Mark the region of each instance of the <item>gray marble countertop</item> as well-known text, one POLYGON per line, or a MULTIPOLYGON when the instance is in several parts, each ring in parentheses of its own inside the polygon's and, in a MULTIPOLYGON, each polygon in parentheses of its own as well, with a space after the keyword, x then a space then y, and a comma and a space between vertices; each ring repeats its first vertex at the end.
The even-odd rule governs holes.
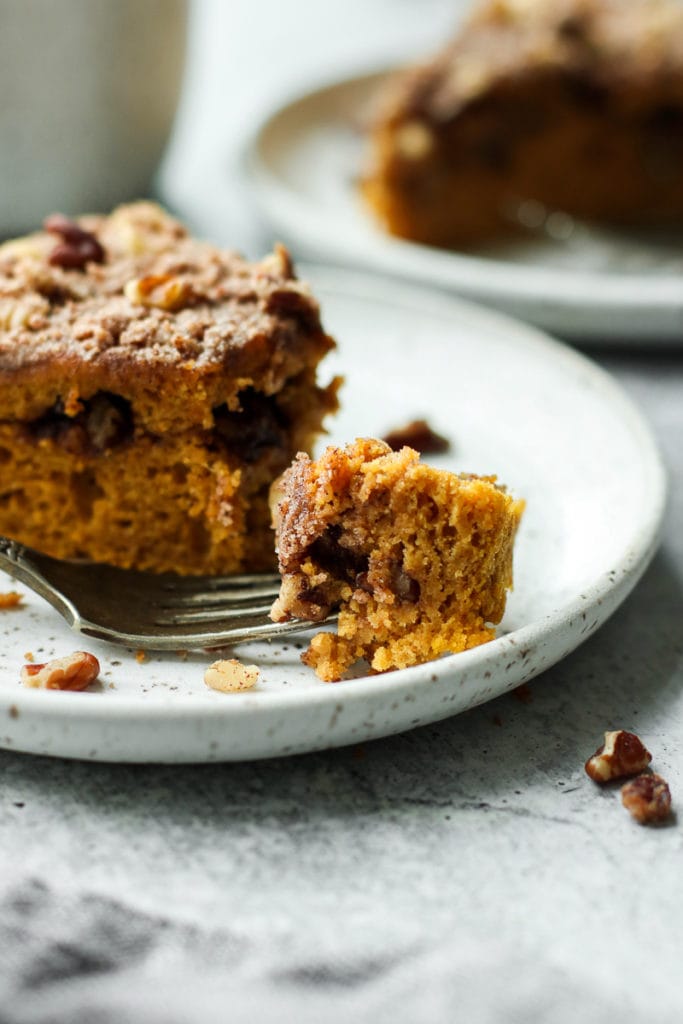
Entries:
MULTIPOLYGON (((527 701, 509 695, 455 718, 365 746, 261 763, 188 767, 124 766, 68 762, 0 752, 0 1020, 5 1024, 91 1023, 210 1024, 214 1022, 452 1022, 671 1022, 683 1020, 683 886, 683 443, 683 352, 658 352, 646 343, 641 348, 593 350, 591 354, 635 399, 653 426, 670 472, 671 489, 662 547, 636 590, 605 626, 576 652, 532 683, 527 701), (609 727, 637 731, 652 752, 657 770, 669 781, 678 812, 664 828, 641 828, 621 807, 618 789, 596 787, 582 767, 609 727)), ((248 119, 238 103, 231 133, 216 122, 222 88, 254 89, 246 108, 264 103, 285 64, 281 35, 308 11, 316 30, 335 38, 339 65, 365 64, 434 37, 453 15, 442 0, 426 0, 417 11, 401 0, 287 6, 259 36, 267 4, 224 5, 215 0, 195 9, 187 93, 162 183, 164 195, 199 228, 250 251, 261 243, 244 202, 237 157, 248 119), (197 188, 209 155, 233 173, 231 191, 212 192, 217 179, 207 170, 207 189, 197 188), (251 40, 269 82, 244 78, 245 51, 235 39, 251 40), (375 27, 395 11, 393 37, 385 41, 363 29, 371 5, 375 27)), ((286 84, 324 71, 322 54, 308 52, 305 43, 286 84)))

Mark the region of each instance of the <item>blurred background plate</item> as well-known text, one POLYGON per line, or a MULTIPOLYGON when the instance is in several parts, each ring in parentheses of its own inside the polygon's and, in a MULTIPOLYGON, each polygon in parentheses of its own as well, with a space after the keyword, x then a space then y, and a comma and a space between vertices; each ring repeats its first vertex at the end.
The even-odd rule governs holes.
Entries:
POLYGON ((306 258, 368 267, 439 287, 513 315, 564 336, 589 342, 680 345, 683 340, 683 237, 599 230, 575 223, 559 213, 546 217, 542 228, 519 241, 466 253, 433 248, 390 237, 380 230, 360 200, 356 184, 363 167, 365 144, 362 129, 376 90, 386 72, 356 76, 316 89, 278 108, 264 120, 247 149, 247 171, 257 203, 272 232, 306 258))

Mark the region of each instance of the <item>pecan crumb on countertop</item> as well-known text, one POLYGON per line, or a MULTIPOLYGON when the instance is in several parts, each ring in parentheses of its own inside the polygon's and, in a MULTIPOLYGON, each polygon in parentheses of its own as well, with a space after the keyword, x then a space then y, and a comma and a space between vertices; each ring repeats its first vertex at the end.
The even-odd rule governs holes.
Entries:
POLYGON ((622 803, 640 824, 649 824, 660 823, 666 820, 671 812, 671 793, 668 785, 662 777, 655 773, 648 773, 640 775, 624 784, 621 790, 622 803))
POLYGON ((15 608, 19 606, 23 599, 21 594, 17 592, 11 591, 4 593, 0 593, 0 610, 5 610, 15 608))
POLYGON ((434 431, 425 419, 416 419, 403 426, 389 431, 382 439, 395 451, 407 446, 417 451, 421 454, 441 454, 450 450, 451 445, 448 439, 434 431))
POLYGON ((590 778, 599 783, 604 783, 620 778, 637 775, 645 770, 653 757, 635 734, 622 730, 606 731, 603 745, 586 761, 585 770, 590 778))

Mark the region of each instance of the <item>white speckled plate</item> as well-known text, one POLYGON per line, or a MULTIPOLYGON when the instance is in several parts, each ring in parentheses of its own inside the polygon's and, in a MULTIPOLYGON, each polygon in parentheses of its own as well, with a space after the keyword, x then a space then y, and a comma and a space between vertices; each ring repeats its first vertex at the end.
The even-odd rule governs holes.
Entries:
POLYGON ((379 229, 360 200, 355 183, 364 164, 364 141, 360 129, 383 73, 356 77, 315 90, 281 107, 267 118, 251 143, 247 156, 248 174, 258 204, 274 232, 306 258, 365 267, 442 288, 519 317, 547 330, 586 341, 683 344, 683 233, 670 236, 600 231, 575 223, 562 214, 532 210, 526 219, 536 227, 521 241, 470 252, 440 250, 392 238, 379 229))
MULTIPOLYGON (((0 613, 0 746, 23 751, 98 760, 181 762, 257 758, 327 748, 389 734, 460 712, 517 686, 556 662, 594 632, 634 586, 655 550, 665 497, 665 478, 655 444, 641 416, 617 385, 590 361, 535 330, 429 291, 350 273, 310 267, 305 272, 322 300, 326 324, 339 340, 339 351, 325 363, 325 373, 344 372, 343 410, 332 429, 331 440, 343 443, 359 435, 380 435, 414 417, 427 416, 434 428, 452 439, 452 453, 432 459, 435 464, 457 470, 494 473, 528 503, 516 549, 516 583, 498 639, 479 648, 412 669, 325 685, 298 661, 302 641, 255 645, 239 649, 241 659, 259 664, 262 678, 254 692, 226 695, 207 690, 202 680, 209 656, 152 655, 139 664, 133 652, 94 642, 84 643, 102 662, 101 684, 94 692, 68 693, 21 689, 17 678, 26 651, 39 662, 84 646, 47 604, 28 593, 24 607, 0 613)), ((0 592, 12 583, 2 576, 0 592)))

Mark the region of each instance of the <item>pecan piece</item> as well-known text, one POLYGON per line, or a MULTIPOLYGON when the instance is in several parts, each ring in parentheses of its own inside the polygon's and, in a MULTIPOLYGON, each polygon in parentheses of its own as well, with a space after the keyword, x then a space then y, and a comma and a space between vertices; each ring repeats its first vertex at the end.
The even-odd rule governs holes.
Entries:
POLYGON ((248 666, 235 659, 215 661, 205 672, 204 677, 205 684, 212 689, 224 692, 237 692, 250 689, 255 685, 259 675, 259 667, 252 665, 248 666))
POLYGON ((48 260, 51 265, 59 266, 65 269, 74 269, 83 270, 88 262, 102 263, 105 259, 105 251, 96 237, 62 214, 56 213, 46 218, 43 224, 45 230, 62 238, 49 255, 48 260))
POLYGON ((196 302, 197 297, 189 281, 184 280, 171 274, 164 273, 149 275, 128 281, 124 288, 124 293, 131 303, 148 307, 157 308, 171 312, 176 312, 196 302))
POLYGON ((25 687, 75 691, 84 689, 95 681, 100 671, 100 666, 98 660, 88 652, 78 651, 69 655, 40 664, 25 664, 21 670, 21 682, 25 687))
POLYGON ((655 773, 641 774, 623 785, 621 791, 622 803, 640 824, 648 824, 661 822, 667 819, 671 812, 671 793, 668 785, 662 777, 655 773))
POLYGON ((635 734, 622 730, 605 732, 605 742, 585 764, 585 772, 596 782, 605 783, 618 778, 636 775, 644 771, 652 760, 652 756, 635 734))

